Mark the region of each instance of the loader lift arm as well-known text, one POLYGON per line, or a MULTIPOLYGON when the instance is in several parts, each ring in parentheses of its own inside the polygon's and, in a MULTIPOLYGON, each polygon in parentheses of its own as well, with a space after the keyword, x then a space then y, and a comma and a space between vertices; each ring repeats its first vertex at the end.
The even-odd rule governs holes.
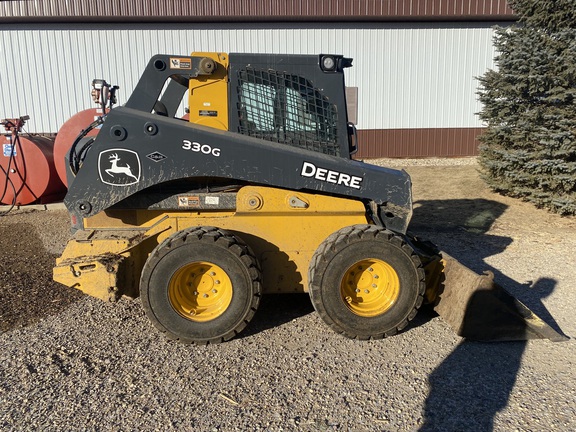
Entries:
MULTIPOLYGON (((170 117, 175 111, 174 97, 180 94, 190 80, 211 74, 218 67, 204 58, 157 55, 152 58, 126 105, 113 110, 108 114, 100 132, 91 146, 89 158, 97 163, 85 163, 71 183, 65 201, 66 205, 77 221, 92 216, 134 194, 156 185, 180 179, 201 178, 231 179, 250 183, 354 198, 362 201, 372 213, 373 222, 399 233, 406 233, 412 210, 410 177, 404 172, 361 163, 350 159, 347 118, 341 107, 345 102, 343 98, 343 74, 334 72, 324 73, 313 56, 300 56, 296 70, 274 78, 281 83, 287 80, 286 76, 313 75, 325 80, 325 104, 333 110, 328 114, 338 118, 333 120, 335 133, 324 147, 328 154, 278 142, 266 141, 260 138, 185 122, 170 117), (129 164, 133 178, 114 177, 110 161, 112 156, 124 155, 119 164, 129 164), (161 101, 166 107, 168 116, 162 116, 152 113, 161 101), (170 82, 164 95, 159 98, 168 78, 170 82), (163 159, 159 161, 151 158, 158 153, 163 159), (339 96, 337 104, 331 101, 339 96)), ((236 78, 231 80, 240 89, 239 76, 262 59, 255 56, 241 57, 230 68, 237 71, 236 78)), ((239 110, 230 110, 230 128, 241 128, 239 110)), ((238 106, 242 104, 237 91, 230 91, 230 105, 238 106)), ((278 56, 267 56, 266 61, 281 63, 278 56)))

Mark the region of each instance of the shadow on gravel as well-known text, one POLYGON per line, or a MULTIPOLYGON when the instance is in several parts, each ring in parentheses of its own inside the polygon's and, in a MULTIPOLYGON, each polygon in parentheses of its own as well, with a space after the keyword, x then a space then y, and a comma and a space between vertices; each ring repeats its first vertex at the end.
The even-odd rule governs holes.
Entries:
MULTIPOLYGON (((518 372, 526 345, 526 341, 481 343, 464 340, 429 376, 430 392, 425 404, 424 423, 420 432, 473 430, 481 432, 492 431, 495 415, 507 406, 518 372)), ((432 241, 441 249, 474 271, 480 274, 486 270, 493 271, 495 281, 525 304, 557 331, 561 333, 560 329, 541 301, 553 292, 557 283, 554 279, 544 278, 522 285, 486 263, 486 258, 501 253, 513 242, 512 238, 487 234, 491 226, 506 210, 507 206, 501 203, 484 199, 460 199, 456 200, 421 201, 416 203, 411 230, 418 236, 432 241)), ((423 319, 429 318, 428 312, 423 319)))
POLYGON ((236 337, 240 339, 251 336, 266 330, 277 327, 281 325, 314 312, 314 310, 308 294, 265 294, 262 298, 260 305, 257 312, 251 322, 241 334, 236 337))
POLYGON ((446 431, 468 431, 485 432, 492 431, 495 415, 507 406, 512 389, 513 389, 526 345, 526 341, 499 343, 481 343, 464 341, 433 371, 429 378, 430 391, 424 407, 424 423, 419 432, 446 431))
POLYGON ((35 233, 35 229, 33 225, 25 223, 16 223, 7 225, 0 225, 0 333, 6 332, 14 328, 27 326, 45 317, 57 314, 82 297, 81 293, 75 290, 61 286, 52 280, 52 270, 56 256, 47 252, 42 243, 35 233))
MULTIPOLYGON (((523 341, 490 343, 463 341, 456 348, 431 374, 429 378, 430 391, 425 404, 423 425, 419 432, 472 430, 480 432, 488 432, 494 430, 494 419, 497 413, 507 406, 515 383, 527 342, 523 341)), ((534 286, 540 292, 545 292, 547 296, 552 293, 555 284, 548 279, 543 279, 535 285, 544 285, 544 287, 534 286)))
POLYGON ((456 230, 461 231, 480 234, 487 232, 495 221, 504 213, 508 206, 499 202, 480 198, 478 199, 427 200, 422 200, 414 202, 414 211, 410 226, 412 230, 420 231, 419 230, 439 232, 448 232, 456 230))
POLYGON ((440 200, 416 201, 411 229, 415 234, 433 242, 441 249, 475 272, 481 274, 486 271, 494 273, 494 280, 522 302, 555 330, 562 334, 561 330, 540 299, 548 296, 556 285, 556 281, 552 279, 543 279, 521 284, 485 262, 486 258, 503 252, 514 240, 509 237, 486 234, 493 224, 508 207, 500 202, 483 199, 458 199, 454 200, 440 200))

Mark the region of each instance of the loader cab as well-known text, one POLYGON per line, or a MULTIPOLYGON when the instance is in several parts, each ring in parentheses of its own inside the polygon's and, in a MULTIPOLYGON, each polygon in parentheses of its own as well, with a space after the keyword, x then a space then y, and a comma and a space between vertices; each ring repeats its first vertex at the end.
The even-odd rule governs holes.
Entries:
POLYGON ((351 152, 346 106, 343 69, 351 65, 352 60, 341 56, 329 55, 279 55, 257 54, 230 54, 229 83, 229 130, 254 137, 330 155, 348 158, 351 152))
POLYGON ((344 79, 344 69, 352 65, 352 60, 338 55, 302 55, 236 54, 194 52, 191 57, 162 59, 151 61, 132 96, 126 105, 164 116, 174 117, 187 91, 189 111, 187 119, 192 123, 237 133, 334 156, 349 158, 357 149, 355 127, 348 123, 344 79), (158 89, 158 94, 152 95, 150 89, 158 89))

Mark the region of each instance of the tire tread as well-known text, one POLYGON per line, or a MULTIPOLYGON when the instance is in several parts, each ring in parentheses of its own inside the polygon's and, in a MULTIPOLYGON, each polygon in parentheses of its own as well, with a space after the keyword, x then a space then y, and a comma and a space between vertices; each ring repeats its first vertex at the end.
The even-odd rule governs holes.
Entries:
POLYGON ((230 340, 243 330, 253 318, 258 308, 262 294, 261 273, 259 263, 250 249, 239 237, 227 231, 214 227, 203 227, 191 227, 178 232, 167 238, 156 247, 150 255, 143 269, 140 282, 142 287, 146 279, 150 277, 153 269, 164 256, 177 248, 193 242, 216 244, 224 248, 236 256, 246 267, 252 283, 253 289, 250 305, 247 309, 248 313, 242 321, 224 335, 210 339, 197 340, 185 338, 171 333, 159 320, 152 309, 146 295, 141 296, 143 308, 155 328, 165 335, 169 340, 174 340, 184 344, 193 344, 200 345, 215 344, 230 340))
POLYGON ((410 321, 416 316, 417 312, 423 301, 425 289, 425 274, 421 260, 410 245, 399 235, 384 228, 373 225, 356 225, 346 227, 330 235, 318 248, 311 260, 309 271, 310 288, 309 293, 315 309, 322 319, 326 323, 336 332, 352 339, 382 339, 396 334, 407 326, 410 321), (320 288, 316 282, 316 275, 323 273, 329 263, 336 255, 343 245, 349 244, 355 241, 374 240, 388 242, 399 248, 409 257, 417 271, 418 279, 417 296, 415 304, 406 317, 393 328, 382 333, 378 332, 367 335, 362 335, 343 327, 330 317, 320 298, 320 288))

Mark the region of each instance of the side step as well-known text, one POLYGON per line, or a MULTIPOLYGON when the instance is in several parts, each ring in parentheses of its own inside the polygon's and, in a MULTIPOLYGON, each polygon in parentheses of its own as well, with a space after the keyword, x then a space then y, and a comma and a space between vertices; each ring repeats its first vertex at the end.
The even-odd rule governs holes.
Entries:
POLYGON ((546 323, 525 305, 493 281, 493 273, 487 272, 483 275, 477 274, 443 251, 426 266, 433 286, 428 286, 427 298, 433 305, 435 311, 461 336, 471 340, 482 341, 507 341, 537 339, 548 339, 555 342, 565 341, 570 339, 559 333, 546 323))

